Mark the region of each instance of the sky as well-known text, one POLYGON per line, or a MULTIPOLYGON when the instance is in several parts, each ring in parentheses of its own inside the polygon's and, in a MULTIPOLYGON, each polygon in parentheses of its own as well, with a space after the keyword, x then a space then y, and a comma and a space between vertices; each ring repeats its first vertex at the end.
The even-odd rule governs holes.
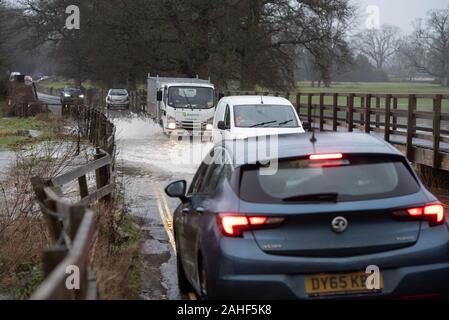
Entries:
POLYGON ((443 9, 449 7, 449 0, 352 0, 353 4, 359 7, 361 17, 359 23, 361 29, 365 28, 367 18, 362 17, 367 14, 366 13, 368 6, 377 6, 379 9, 380 24, 389 24, 399 26, 403 32, 407 33, 413 30, 411 24, 417 17, 425 17, 427 12, 432 9, 443 9))

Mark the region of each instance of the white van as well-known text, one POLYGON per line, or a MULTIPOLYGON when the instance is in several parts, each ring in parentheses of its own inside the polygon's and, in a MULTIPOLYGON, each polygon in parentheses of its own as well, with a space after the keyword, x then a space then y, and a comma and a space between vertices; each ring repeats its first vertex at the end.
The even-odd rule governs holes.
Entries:
POLYGON ((148 107, 148 112, 153 119, 162 126, 165 134, 172 135, 189 135, 200 134, 210 138, 212 133, 212 125, 215 112, 214 98, 215 92, 214 85, 208 80, 204 80, 197 78, 174 78, 154 77, 148 76, 148 93, 147 97, 148 107))
POLYGON ((225 140, 238 139, 245 139, 251 137, 280 134, 301 133, 305 133, 303 125, 293 105, 287 99, 278 97, 260 96, 231 96, 222 98, 218 104, 213 125, 213 138, 215 143, 225 140))

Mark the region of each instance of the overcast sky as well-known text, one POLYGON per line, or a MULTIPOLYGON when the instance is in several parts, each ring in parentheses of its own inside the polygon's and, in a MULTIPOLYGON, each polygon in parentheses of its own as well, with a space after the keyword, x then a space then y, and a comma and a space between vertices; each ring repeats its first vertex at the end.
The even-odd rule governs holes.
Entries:
MULTIPOLYGON (((403 32, 410 32, 412 29, 411 24, 417 17, 425 17, 427 11, 434 9, 441 9, 449 7, 449 0, 352 0, 355 5, 359 7, 361 15, 365 14, 368 6, 378 6, 380 10, 380 24, 390 24, 395 25, 401 28, 403 32)), ((360 21, 361 28, 364 28, 366 19, 362 17, 360 21)))

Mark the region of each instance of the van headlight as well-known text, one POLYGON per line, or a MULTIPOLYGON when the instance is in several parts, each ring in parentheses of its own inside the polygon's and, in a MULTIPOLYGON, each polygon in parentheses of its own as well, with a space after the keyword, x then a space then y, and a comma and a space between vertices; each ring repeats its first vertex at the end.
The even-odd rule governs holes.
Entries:
POLYGON ((167 126, 169 130, 176 130, 177 128, 176 119, 172 117, 169 116, 168 119, 168 124, 167 126))
POLYGON ((177 128, 176 123, 170 122, 168 125, 168 129, 171 130, 175 130, 177 128))

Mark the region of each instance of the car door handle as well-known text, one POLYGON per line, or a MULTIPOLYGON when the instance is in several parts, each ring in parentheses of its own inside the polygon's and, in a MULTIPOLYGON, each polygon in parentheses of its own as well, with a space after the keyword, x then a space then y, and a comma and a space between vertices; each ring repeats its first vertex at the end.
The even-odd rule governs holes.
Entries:
POLYGON ((191 213, 191 209, 189 208, 184 208, 182 211, 183 214, 190 214, 191 213))
POLYGON ((199 214, 205 213, 205 209, 201 207, 197 207, 199 208, 196 208, 196 212, 201 213, 199 214))

